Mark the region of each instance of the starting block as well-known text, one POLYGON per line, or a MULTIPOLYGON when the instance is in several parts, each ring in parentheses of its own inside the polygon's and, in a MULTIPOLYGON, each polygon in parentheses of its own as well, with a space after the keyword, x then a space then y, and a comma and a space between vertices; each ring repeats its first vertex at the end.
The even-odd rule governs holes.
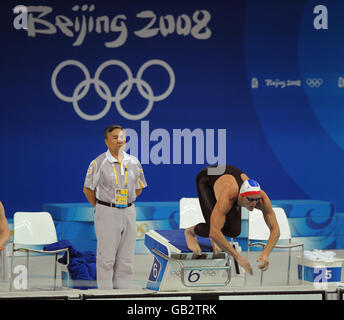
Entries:
POLYGON ((226 286, 231 280, 231 260, 226 252, 222 252, 214 256, 211 244, 208 238, 197 237, 202 251, 202 256, 196 256, 188 249, 184 233, 184 229, 176 230, 151 230, 145 234, 145 245, 154 256, 154 260, 148 280, 147 285, 147 289, 158 291, 166 291, 185 290, 186 287, 213 287, 226 286))

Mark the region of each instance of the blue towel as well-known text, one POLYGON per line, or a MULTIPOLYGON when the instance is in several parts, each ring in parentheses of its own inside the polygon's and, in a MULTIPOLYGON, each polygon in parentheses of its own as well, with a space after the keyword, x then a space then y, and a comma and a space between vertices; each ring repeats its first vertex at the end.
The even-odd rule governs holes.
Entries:
MULTIPOLYGON (((77 285, 73 288, 84 289, 96 288, 95 284, 96 278, 96 253, 92 251, 79 252, 78 250, 74 248, 71 242, 67 240, 62 240, 57 242, 44 246, 44 250, 49 251, 60 250, 58 249, 68 248, 70 254, 69 256, 70 260, 67 266, 68 270, 73 281, 79 284, 85 283, 87 285, 77 285), (94 282, 90 287, 90 281, 94 282)), ((57 261, 62 264, 67 264, 67 254, 66 251, 62 258, 57 261)))

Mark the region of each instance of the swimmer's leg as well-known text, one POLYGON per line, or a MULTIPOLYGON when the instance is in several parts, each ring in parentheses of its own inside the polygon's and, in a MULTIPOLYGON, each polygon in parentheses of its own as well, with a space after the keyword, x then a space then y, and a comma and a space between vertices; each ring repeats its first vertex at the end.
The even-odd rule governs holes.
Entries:
POLYGON ((197 255, 201 255, 202 251, 197 240, 195 231, 194 230, 195 226, 185 229, 185 236, 188 248, 195 254, 197 255))

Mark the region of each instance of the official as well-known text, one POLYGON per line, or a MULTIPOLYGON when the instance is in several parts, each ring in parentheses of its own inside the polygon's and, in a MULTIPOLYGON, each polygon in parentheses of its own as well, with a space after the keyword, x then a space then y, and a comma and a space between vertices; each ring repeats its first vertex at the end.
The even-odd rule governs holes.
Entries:
POLYGON ((147 185, 141 165, 137 158, 124 152, 126 141, 124 128, 116 124, 106 128, 104 132, 105 143, 109 149, 93 160, 89 166, 85 180, 84 187, 84 193, 87 199, 95 209, 95 214, 94 223, 97 240, 97 260, 96 264, 97 272, 97 281, 98 289, 124 289, 129 287, 133 274, 133 264, 135 252, 136 236, 136 209, 134 203, 137 197, 147 185))

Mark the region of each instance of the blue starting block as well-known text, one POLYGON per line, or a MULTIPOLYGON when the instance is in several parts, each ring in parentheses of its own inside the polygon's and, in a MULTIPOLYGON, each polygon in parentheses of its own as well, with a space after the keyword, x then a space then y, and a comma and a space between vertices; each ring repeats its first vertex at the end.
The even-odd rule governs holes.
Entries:
POLYGON ((225 252, 214 255, 211 244, 208 238, 197 237, 200 246, 202 250, 202 256, 196 256, 188 249, 184 233, 184 229, 176 230, 151 230, 145 234, 145 245, 154 256, 154 260, 146 287, 149 289, 157 291, 166 291, 185 290, 186 287, 213 287, 226 286, 231 281, 231 260, 225 252))

